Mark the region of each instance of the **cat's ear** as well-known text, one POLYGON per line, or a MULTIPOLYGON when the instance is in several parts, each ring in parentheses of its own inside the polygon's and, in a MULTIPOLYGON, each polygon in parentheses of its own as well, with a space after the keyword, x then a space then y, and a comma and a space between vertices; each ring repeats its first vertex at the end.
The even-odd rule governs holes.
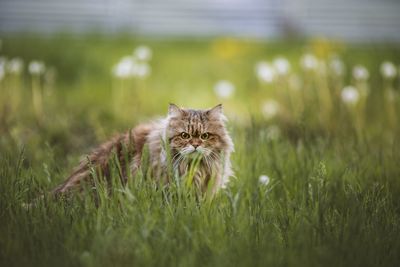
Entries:
POLYGON ((223 117, 223 113, 222 104, 220 104, 216 105, 216 106, 212 108, 207 111, 207 116, 208 114, 209 118, 220 119, 223 117))
POLYGON ((168 112, 168 116, 172 117, 176 117, 181 115, 182 113, 182 109, 178 107, 178 106, 172 103, 169 104, 168 112))

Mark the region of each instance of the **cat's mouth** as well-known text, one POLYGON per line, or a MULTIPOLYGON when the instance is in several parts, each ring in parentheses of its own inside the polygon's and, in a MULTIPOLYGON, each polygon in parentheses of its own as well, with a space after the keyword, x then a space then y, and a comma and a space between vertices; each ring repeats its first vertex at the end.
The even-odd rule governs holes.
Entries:
POLYGON ((187 158, 193 159, 198 158, 204 155, 204 153, 200 147, 196 148, 192 147, 188 147, 188 148, 181 150, 181 154, 187 158))
POLYGON ((198 158, 202 156, 204 154, 200 151, 198 150, 194 150, 188 153, 187 154, 186 156, 192 159, 198 158))

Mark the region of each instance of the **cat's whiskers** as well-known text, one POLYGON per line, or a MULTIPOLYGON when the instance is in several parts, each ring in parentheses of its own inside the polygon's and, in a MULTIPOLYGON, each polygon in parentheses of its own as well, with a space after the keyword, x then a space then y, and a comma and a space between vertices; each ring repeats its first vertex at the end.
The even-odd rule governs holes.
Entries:
POLYGON ((185 148, 181 149, 179 153, 183 155, 186 155, 191 153, 192 151, 190 150, 193 150, 189 147, 183 147, 185 148))
POLYGON ((173 162, 181 156, 182 156, 178 151, 173 157, 171 160, 171 162, 173 162))
POLYGON ((211 163, 209 161, 209 156, 205 156, 204 158, 207 166, 210 171, 211 169, 211 163))
POLYGON ((210 156, 212 152, 212 150, 204 147, 199 147, 200 149, 199 151, 202 153, 205 164, 206 162, 207 167, 209 170, 210 172, 212 168, 212 157, 210 156))
POLYGON ((210 151, 210 156, 216 161, 220 161, 220 155, 215 152, 211 150, 210 151))
POLYGON ((184 158, 184 155, 183 155, 179 153, 178 152, 178 157, 173 164, 174 169, 176 170, 178 169, 180 164, 184 158))

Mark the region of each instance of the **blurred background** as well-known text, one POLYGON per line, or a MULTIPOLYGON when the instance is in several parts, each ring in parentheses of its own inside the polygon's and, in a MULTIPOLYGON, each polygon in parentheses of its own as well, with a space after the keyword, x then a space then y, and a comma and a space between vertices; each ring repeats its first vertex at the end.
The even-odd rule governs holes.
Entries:
POLYGON ((113 1, 79 0, 66 1, 58 0, 2 0, 0 12, 0 31, 3 33, 32 32, 50 34, 61 31, 66 31, 81 35, 91 31, 113 34, 121 32, 154 37, 213 37, 223 35, 266 39, 271 38, 323 36, 354 41, 400 41, 400 2, 395 0, 340 0, 336 1, 320 0, 209 0, 202 1, 188 0, 170 0, 166 1, 158 0, 117 0, 113 1))

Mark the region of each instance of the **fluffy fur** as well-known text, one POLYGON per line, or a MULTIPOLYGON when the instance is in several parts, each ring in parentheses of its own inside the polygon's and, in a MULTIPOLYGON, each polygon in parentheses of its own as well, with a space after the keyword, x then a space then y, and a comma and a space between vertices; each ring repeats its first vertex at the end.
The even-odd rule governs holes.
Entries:
POLYGON ((66 181, 54 189, 53 193, 58 194, 66 192, 79 186, 84 181, 93 183, 91 168, 102 174, 106 179, 110 179, 110 160, 115 157, 119 162, 121 172, 119 174, 125 184, 127 180, 127 171, 131 172, 133 177, 141 166, 143 148, 147 145, 149 149, 151 174, 157 181, 169 182, 168 168, 172 165, 174 175, 186 179, 192 164, 197 163, 193 173, 192 181, 202 192, 206 191, 212 181, 212 193, 226 185, 232 175, 230 156, 233 151, 233 143, 225 127, 226 119, 222 112, 222 105, 218 105, 212 109, 202 110, 186 109, 170 104, 167 118, 152 123, 142 124, 123 134, 118 135, 100 146, 85 158, 73 171, 66 181))

